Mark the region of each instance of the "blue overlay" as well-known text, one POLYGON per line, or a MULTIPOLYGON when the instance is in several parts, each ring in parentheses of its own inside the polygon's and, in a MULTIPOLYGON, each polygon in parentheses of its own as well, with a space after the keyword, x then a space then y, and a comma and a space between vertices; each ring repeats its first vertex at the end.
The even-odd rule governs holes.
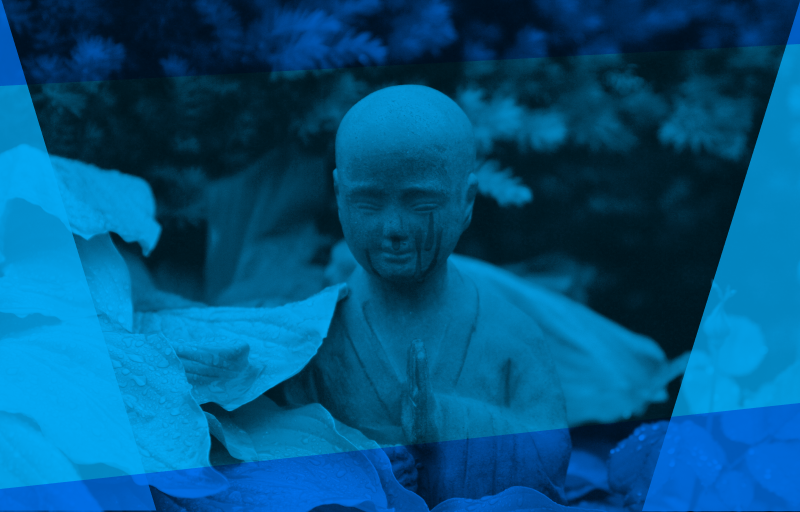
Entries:
POLYGON ((798 510, 800 495, 796 482, 800 476, 800 353, 797 318, 800 310, 800 239, 797 234, 800 217, 800 151, 800 48, 790 44, 785 51, 715 278, 715 282, 694 347, 645 506, 645 510, 798 510))
POLYGON ((0 92, 0 148, 4 151, 0 158, 0 288, 0 384, 5 391, 0 396, 0 467, 0 510, 109 510, 152 509, 153 504, 144 480, 134 481, 129 475, 142 474, 142 467, 100 330, 54 175, 45 147, 4 14, 0 22, 0 50, 2 73, 0 92), (5 150, 18 145, 26 150, 10 153, 5 150))
MULTIPOLYGON (((291 4, 197 0, 166 16, 157 10, 68 9, 68 2, 5 0, 0 30, 0 389, 14 391, 0 395, 0 510, 206 510, 339 510, 344 506, 363 511, 572 510, 585 496, 600 495, 632 510, 796 510, 800 502, 800 328, 796 320, 800 307, 800 165, 800 23, 790 27, 797 1, 727 2, 612 2, 611 8, 504 4, 507 11, 486 24, 463 21, 482 14, 441 0, 396 2, 361 0, 291 4), (323 208, 324 194, 311 189, 330 174, 318 158, 289 152, 280 155, 294 162, 279 187, 249 170, 207 189, 218 224, 210 220, 208 269, 231 271, 214 295, 186 297, 156 289, 143 263, 127 251, 136 242, 147 257, 161 236, 153 190, 145 179, 48 154, 25 77, 54 128, 116 104, 148 120, 171 117, 133 96, 137 90, 170 106, 181 121, 163 151, 192 163, 235 155, 218 167, 258 169, 275 165, 252 134, 266 131, 238 104, 228 144, 214 131, 192 132, 214 116, 203 110, 274 90, 309 110, 304 121, 291 123, 291 136, 311 145, 326 137, 351 105, 370 91, 369 69, 342 73, 329 70, 390 64, 467 62, 468 87, 458 89, 456 99, 480 134, 479 155, 513 144, 541 154, 575 143, 590 151, 627 152, 639 143, 639 126, 652 130, 649 142, 734 163, 747 155, 749 122, 760 112, 748 99, 736 97, 724 80, 687 79, 670 98, 636 74, 637 65, 615 68, 618 53, 688 50, 686 62, 701 62, 707 49, 780 46, 788 41, 671 421, 641 424, 604 459, 577 448, 567 471, 570 432, 567 428, 382 448, 316 404, 292 408, 266 392, 300 373, 320 350, 335 310, 348 293, 342 282, 355 265, 342 250, 343 279, 332 280, 317 267, 312 285, 289 290, 280 305, 263 302, 263 289, 237 257, 248 249, 255 269, 260 242, 279 264, 296 258, 268 246, 276 234, 301 233, 297 246, 324 245, 312 219, 296 212, 323 208), (562 79, 575 97, 554 109, 537 90, 510 93, 495 81, 497 61, 526 58, 508 66, 520 84, 562 79), (302 87, 330 83, 335 100, 307 107, 302 87), (594 98, 599 129, 564 107, 594 98), (310 201, 282 211, 280 201, 300 188, 310 201), (256 77, 249 82, 233 73, 327 70, 256 77), (587 89, 581 91, 567 73, 584 65, 587 89), (109 80, 168 76, 148 84, 131 81, 114 89, 109 80), (557 64, 532 57, 600 55, 557 64), (694 119, 713 111, 694 140, 694 119), (176 29, 155 37, 154 19, 176 29), (42 5, 64 16, 40 21, 42 5), (641 125, 629 120, 644 110, 654 117, 641 125), (614 99, 623 115, 604 109, 614 99), (248 208, 249 218, 227 216, 248 208), (716 97, 721 108, 703 110, 716 97), (211 309, 199 300, 220 300, 211 309), (61 29, 81 26, 80 35, 61 29)), ((474 259, 455 257, 463 271, 537 321, 546 340, 559 340, 556 359, 575 363, 559 376, 568 399, 587 407, 567 410, 569 426, 628 418, 667 398, 666 385, 682 372, 686 359, 669 359, 654 340, 628 331, 579 304, 474 259), (610 385, 592 396, 578 376, 610 385)), ((503 207, 528 205, 534 193, 496 160, 484 161, 482 192, 503 207)), ((92 123, 78 134, 100 147, 133 118, 92 123)), ((723 62, 739 74, 770 49, 753 48, 723 62)), ((622 202, 597 196, 592 216, 627 207, 622 202)), ((131 162, 149 143, 132 139, 131 162)), ((677 186, 675 205, 690 192, 677 186)), ((268 267, 267 281, 284 270, 268 267)), ((78 137, 75 152, 91 147, 78 137)))

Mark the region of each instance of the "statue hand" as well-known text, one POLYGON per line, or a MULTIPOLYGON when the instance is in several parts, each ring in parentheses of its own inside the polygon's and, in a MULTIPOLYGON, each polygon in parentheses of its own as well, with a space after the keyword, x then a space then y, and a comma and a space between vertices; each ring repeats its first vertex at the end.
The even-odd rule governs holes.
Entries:
POLYGON ((418 487, 418 467, 413 456, 406 447, 402 446, 383 448, 391 463, 393 473, 398 482, 407 489, 416 492, 418 487))
POLYGON ((403 399, 402 424, 405 435, 411 444, 435 441, 438 439, 437 433, 438 427, 436 423, 437 404, 428 373, 427 356, 423 342, 417 339, 412 341, 409 348, 407 373, 408 383, 408 390, 403 399))

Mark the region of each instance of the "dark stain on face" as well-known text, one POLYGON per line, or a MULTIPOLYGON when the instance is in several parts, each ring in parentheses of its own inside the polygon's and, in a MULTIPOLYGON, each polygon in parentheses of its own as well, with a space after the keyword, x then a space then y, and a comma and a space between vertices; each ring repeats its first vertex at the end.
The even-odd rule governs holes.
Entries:
POLYGON ((374 274, 375 275, 380 275, 376 269, 375 268, 373 263, 370 258, 369 251, 364 251, 364 255, 366 260, 367 265, 369 268, 370 272, 374 274))
POLYGON ((421 281, 425 279, 437 265, 440 252, 444 229, 440 227, 437 233, 436 232, 435 248, 433 256, 429 264, 425 270, 422 274, 419 279, 421 281))
POLYGON ((429 216, 428 232, 427 234, 424 249, 429 252, 433 247, 434 241, 434 213, 430 211, 429 216))
MULTIPOLYGON (((432 272, 437 267, 444 231, 444 227, 437 227, 436 218, 434 212, 430 212, 428 216, 427 229, 421 226, 416 229, 413 234, 414 245, 416 256, 414 279, 419 282, 424 281, 432 272), (423 254, 430 254, 432 250, 432 256, 428 264, 423 267, 423 254)), ((364 251, 364 256, 367 270, 374 275, 381 276, 380 272, 376 269, 368 251, 364 251)), ((398 250, 402 244, 399 240, 392 240, 392 249, 398 250)), ((380 236, 376 231, 375 236, 380 236)))
POLYGON ((425 236, 424 246, 423 239, 422 227, 415 232, 415 244, 417 255, 415 274, 418 281, 423 281, 437 265, 444 230, 441 226, 437 232, 434 213, 430 211, 427 232, 425 236), (424 270, 422 268, 422 256, 423 250, 427 253, 434 249, 433 256, 424 270))
POLYGON ((416 254, 417 256, 416 261, 415 276, 419 276, 421 272, 422 256, 422 228, 415 230, 414 237, 416 254))

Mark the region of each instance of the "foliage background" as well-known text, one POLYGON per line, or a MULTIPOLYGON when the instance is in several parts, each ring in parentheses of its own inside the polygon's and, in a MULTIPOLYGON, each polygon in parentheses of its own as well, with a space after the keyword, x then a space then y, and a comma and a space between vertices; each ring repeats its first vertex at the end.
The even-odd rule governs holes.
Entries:
MULTIPOLYGON (((268 269, 289 283, 280 293, 302 295, 322 284, 333 244, 341 237, 331 193, 332 141, 339 119, 354 102, 375 89, 397 83, 423 83, 443 91, 460 103, 475 124, 480 148, 481 192, 473 224, 457 249, 547 282, 633 330, 654 337, 672 357, 692 346, 785 44, 797 2, 773 0, 527 2, 456 3, 443 0, 298 0, 167 0, 156 3, 104 3, 93 0, 3 0, 47 145, 50 152, 143 177, 154 187, 164 236, 147 262, 160 287, 194 298, 218 303, 221 290, 240 276, 249 251, 272 266, 291 259, 298 264, 268 269)), ((732 455, 713 487, 696 488, 694 499, 726 504, 767 503, 767 490, 791 505, 799 500, 791 485, 776 490, 749 457, 763 447, 797 448, 796 429, 787 434, 776 429, 764 439, 736 429, 749 422, 719 419, 705 425, 732 455)), ((796 343, 783 352, 774 350, 774 340, 800 339, 795 319, 775 331, 767 318, 740 323, 757 334, 739 338, 770 347, 762 366, 771 370, 796 356, 796 343)), ((612 451, 611 461, 643 479, 630 489, 611 489, 631 497, 649 484, 655 459, 636 467, 645 431, 639 430, 612 451)), ((598 437, 593 448, 609 448, 639 421, 572 434, 598 437)), ((686 430, 681 453, 722 449, 708 436, 686 430)), ((738 375, 743 391, 774 391, 762 376, 738 375)), ((782 307, 776 316, 797 305, 797 282, 786 283, 782 307)), ((797 190, 786 187, 773 190, 778 205, 795 201, 797 190)), ((774 381, 790 389, 798 367, 794 363, 774 381)), ((661 446, 655 425, 645 427, 652 453, 661 446)), ((795 89, 788 105, 796 115, 800 94, 795 89)), ((672 409, 668 403, 649 417, 665 417, 672 409)), ((753 298, 756 282, 738 296, 753 298)))
POLYGON ((255 235, 278 240, 281 234, 311 224, 302 265, 285 272, 293 280, 309 274, 319 280, 339 231, 330 184, 333 137, 338 121, 350 106, 372 90, 397 83, 424 83, 455 97, 474 122, 479 141, 484 193, 476 205, 475 220, 457 250, 529 274, 551 276, 551 283, 632 330, 653 336, 671 357, 691 348, 779 62, 784 45, 796 4, 777 0, 682 2, 619 0, 611 2, 497 2, 490 4, 381 0, 300 1, 238 0, 167 1, 137 5, 53 0, 4 0, 49 152, 147 178, 156 193, 163 237, 148 263, 162 286, 195 299, 212 300, 235 276, 243 248, 231 243, 227 257, 216 258, 209 226, 246 225, 259 203, 239 213, 208 200, 228 177, 274 174, 271 201, 284 205, 268 214, 270 226, 255 235), (318 186, 313 190, 284 187, 287 177, 318 186), (526 188, 533 192, 532 202, 525 204, 526 188))

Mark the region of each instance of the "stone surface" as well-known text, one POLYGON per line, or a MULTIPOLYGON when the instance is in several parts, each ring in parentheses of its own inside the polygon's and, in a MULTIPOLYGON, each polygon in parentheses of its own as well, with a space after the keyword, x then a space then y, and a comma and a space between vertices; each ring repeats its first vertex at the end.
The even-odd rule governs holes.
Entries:
POLYGON ((474 144, 468 119, 448 97, 420 85, 385 88, 365 98, 346 115, 337 134, 337 169, 334 176, 339 215, 347 242, 359 266, 348 281, 350 295, 339 304, 328 338, 304 371, 278 388, 272 395, 291 406, 319 402, 338 419, 385 446, 407 445, 418 465, 418 491, 431 507, 452 497, 479 498, 517 485, 534 488, 563 503, 563 485, 571 447, 563 395, 547 344, 535 322, 506 300, 459 272, 448 260, 461 234, 470 224, 476 190, 474 144))

